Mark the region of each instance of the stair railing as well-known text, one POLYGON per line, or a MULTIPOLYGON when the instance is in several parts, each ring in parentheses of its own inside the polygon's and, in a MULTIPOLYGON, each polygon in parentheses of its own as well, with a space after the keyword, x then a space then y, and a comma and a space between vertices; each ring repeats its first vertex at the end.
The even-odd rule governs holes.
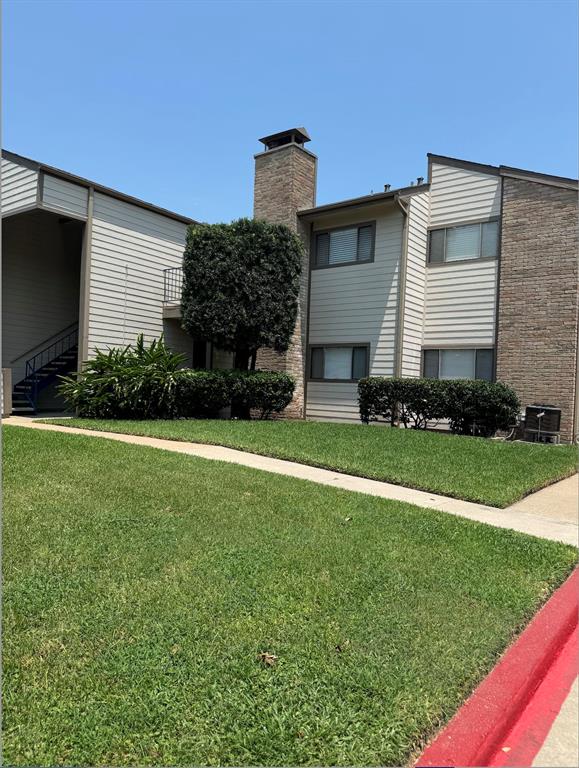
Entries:
POLYGON ((58 339, 38 352, 26 361, 24 381, 28 383, 28 391, 24 392, 25 396, 35 411, 38 396, 39 370, 52 362, 61 355, 78 345, 78 325, 72 331, 58 339))

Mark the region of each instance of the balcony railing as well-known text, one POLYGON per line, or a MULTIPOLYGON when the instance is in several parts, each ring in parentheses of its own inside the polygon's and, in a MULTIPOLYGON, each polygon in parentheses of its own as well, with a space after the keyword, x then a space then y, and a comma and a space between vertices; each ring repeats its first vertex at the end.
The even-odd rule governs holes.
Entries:
POLYGON ((176 267, 172 268, 164 269, 164 303, 180 303, 181 299, 183 282, 183 271, 182 267, 176 267))

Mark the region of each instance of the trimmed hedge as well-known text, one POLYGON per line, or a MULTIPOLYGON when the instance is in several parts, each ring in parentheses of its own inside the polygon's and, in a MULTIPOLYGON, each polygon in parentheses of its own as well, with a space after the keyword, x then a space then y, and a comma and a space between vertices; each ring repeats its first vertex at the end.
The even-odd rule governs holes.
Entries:
POLYGON ((234 401, 238 406, 256 412, 260 419, 270 418, 271 414, 283 411, 292 400, 295 384, 293 377, 283 373, 262 371, 218 370, 185 370, 177 388, 178 415, 186 417, 215 417, 221 409, 229 406, 234 401))
POLYGON ((242 408, 246 408, 257 413, 260 419, 267 419, 274 413, 278 413, 282 411, 288 406, 292 399, 295 387, 295 380, 289 375, 284 373, 255 370, 257 371, 232 371, 228 373, 232 386, 232 394, 234 399, 242 408))
POLYGON ((211 418, 217 416, 220 410, 229 406, 231 402, 231 384, 227 376, 223 375, 225 372, 217 370, 201 370, 183 369, 180 373, 177 389, 176 399, 177 405, 176 411, 178 416, 183 417, 211 418))
POLYGON ((361 419, 365 424, 382 418, 394 425, 398 421, 406 427, 417 429, 425 429, 434 422, 448 420, 452 433, 490 437, 499 429, 507 429, 515 424, 521 407, 520 402, 515 392, 504 383, 479 380, 450 380, 370 377, 360 380, 358 386, 358 396, 361 419))
POLYGON ((171 352, 160 338, 147 346, 140 335, 135 345, 96 352, 95 358, 87 362, 82 372, 63 378, 59 390, 69 404, 82 418, 147 419, 193 417, 207 418, 216 416, 234 401, 263 419, 280 412, 291 402, 295 386, 293 378, 285 373, 261 371, 213 370, 196 370, 181 368, 184 357, 171 352))

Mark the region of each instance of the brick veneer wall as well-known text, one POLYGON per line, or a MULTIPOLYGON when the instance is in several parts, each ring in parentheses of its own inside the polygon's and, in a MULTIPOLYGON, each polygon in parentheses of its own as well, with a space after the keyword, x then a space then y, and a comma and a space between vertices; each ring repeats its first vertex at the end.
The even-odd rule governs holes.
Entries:
POLYGON ((562 440, 571 441, 573 436, 577 358, 578 265, 577 258, 577 191, 504 176, 503 185, 501 255, 499 287, 497 362, 497 379, 511 385, 520 396, 523 407, 534 402, 552 404, 562 408, 562 440))
POLYGON ((297 216, 297 210, 313 207, 315 203, 316 173, 317 158, 310 152, 294 144, 290 144, 255 155, 254 210, 254 217, 286 225, 300 234, 304 243, 305 253, 301 276, 298 316, 290 347, 287 352, 281 355, 270 349, 258 350, 257 366, 264 369, 283 371, 291 374, 296 380, 296 388, 293 401, 283 414, 288 418, 303 418, 305 414, 304 390, 307 340, 307 302, 309 282, 309 231, 300 222, 297 216))

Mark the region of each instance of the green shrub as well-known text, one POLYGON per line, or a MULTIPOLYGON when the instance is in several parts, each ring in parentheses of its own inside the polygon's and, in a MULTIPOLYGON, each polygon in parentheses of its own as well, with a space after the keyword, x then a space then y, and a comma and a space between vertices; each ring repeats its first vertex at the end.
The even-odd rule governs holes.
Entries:
POLYGON ((141 334, 135 345, 96 352, 95 358, 87 362, 82 372, 63 378, 58 388, 70 406, 83 418, 144 419, 190 417, 208 418, 217 416, 220 410, 235 402, 240 403, 247 412, 256 411, 262 419, 282 410, 291 402, 295 382, 288 374, 267 371, 193 370, 181 367, 184 355, 172 353, 166 346, 162 337, 146 346, 141 334))
POLYGON ((458 434, 490 436, 500 429, 506 429, 514 424, 520 409, 520 403, 514 391, 504 384, 479 380, 450 380, 370 377, 359 381, 358 394, 361 420, 365 423, 383 419, 393 424, 398 421, 406 427, 417 429, 425 429, 434 422, 448 420, 451 431, 458 434))
POLYGON ((268 347, 282 353, 288 349, 296 322, 304 249, 300 237, 287 226, 256 219, 243 218, 228 224, 194 224, 189 227, 183 261, 182 326, 192 337, 207 339, 220 349, 234 351, 236 369, 247 370, 261 347, 268 347))
POLYGON ((183 361, 183 355, 173 353, 166 346, 162 337, 147 346, 141 333, 134 346, 130 345, 123 348, 113 348, 105 352, 97 350, 95 358, 86 362, 82 371, 62 378, 59 390, 69 405, 76 410, 80 416, 99 418, 165 418, 174 415, 176 407, 175 401, 179 368, 183 361))
POLYGON ((176 398, 178 415, 185 417, 211 418, 217 416, 220 410, 230 405, 232 397, 232 390, 230 378, 227 371, 217 370, 196 370, 184 369, 178 381, 176 398))
POLYGON ((257 411, 260 419, 268 419, 272 413, 279 413, 285 409, 292 399, 296 383, 292 377, 284 373, 264 371, 232 371, 230 373, 233 397, 241 408, 251 411, 257 411))
POLYGON ((521 408, 519 399, 515 392, 504 383, 479 380, 454 380, 447 382, 449 407, 447 414, 450 424, 451 431, 458 434, 475 434, 485 437, 491 436, 498 430, 506 429, 515 423, 521 408))
POLYGON ((210 371, 188 371, 178 383, 178 411, 181 416, 206 417, 216 416, 221 409, 233 404, 237 413, 257 412, 259 419, 267 419, 274 413, 282 412, 292 400, 295 384, 293 378, 285 373, 261 371, 220 370, 210 371))

